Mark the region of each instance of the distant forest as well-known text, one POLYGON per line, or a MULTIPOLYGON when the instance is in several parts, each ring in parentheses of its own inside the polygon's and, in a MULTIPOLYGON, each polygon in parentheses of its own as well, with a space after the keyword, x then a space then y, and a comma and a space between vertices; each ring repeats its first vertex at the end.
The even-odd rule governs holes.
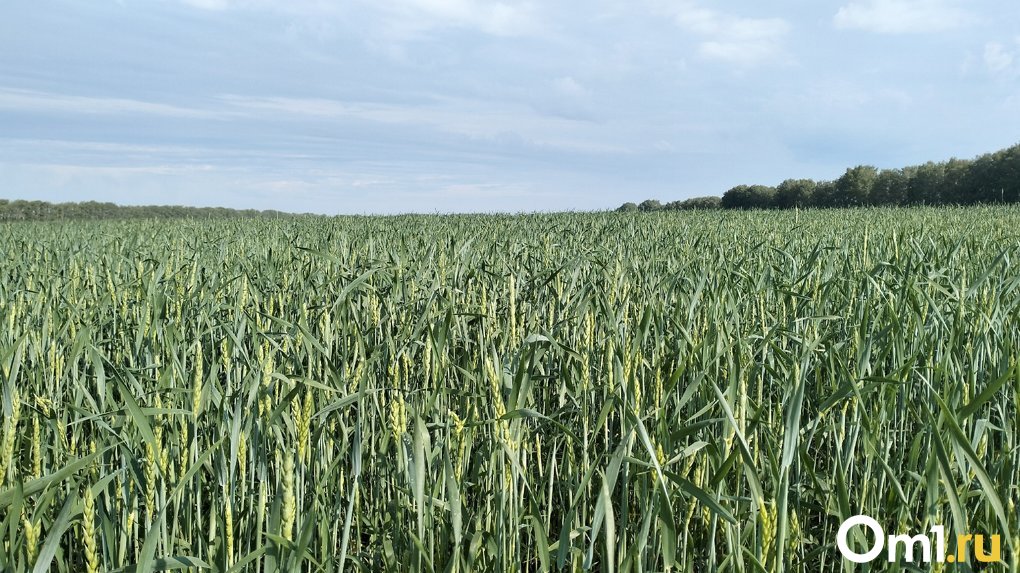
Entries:
POLYGON ((787 179, 775 187, 762 185, 739 185, 728 190, 721 197, 711 196, 664 203, 657 200, 646 200, 639 204, 625 203, 617 211, 689 210, 722 208, 729 209, 783 209, 814 207, 891 206, 926 205, 964 205, 1020 202, 1020 144, 970 160, 953 159, 897 169, 880 169, 865 165, 850 168, 835 181, 816 181, 809 179, 787 179))
POLYGON ((177 218, 239 218, 262 217, 292 217, 294 214, 277 211, 242 210, 214 207, 159 206, 122 206, 106 202, 52 203, 43 201, 11 200, 0 199, 0 221, 79 220, 177 218))
MULTIPOLYGON (((1020 143, 1011 147, 969 160, 953 159, 897 169, 881 169, 867 165, 851 167, 835 181, 815 181, 811 179, 787 179, 775 187, 763 185, 739 185, 728 190, 721 196, 704 196, 664 203, 654 198, 638 203, 627 202, 616 211, 641 211, 727 209, 775 209, 871 206, 958 205, 1020 203, 1020 143)), ((216 207, 160 206, 121 206, 106 202, 53 203, 38 201, 0 199, 0 221, 136 219, 291 217, 295 214, 271 210, 240 210, 216 207)))

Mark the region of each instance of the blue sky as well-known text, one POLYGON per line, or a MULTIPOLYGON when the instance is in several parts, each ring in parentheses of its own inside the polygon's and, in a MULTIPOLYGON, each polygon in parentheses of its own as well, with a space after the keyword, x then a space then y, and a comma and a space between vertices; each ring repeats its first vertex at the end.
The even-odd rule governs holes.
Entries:
POLYGON ((327 213, 361 213, 602 209, 651 197, 665 201, 720 193, 740 183, 776 184, 788 177, 836 178, 850 165, 899 166, 990 152, 1020 142, 1020 12, 1013 2, 982 0, 781 0, 773 2, 689 0, 600 0, 544 2, 508 0, 123 0, 53 1, 11 0, 4 5, 0 32, 0 197, 62 201, 98 200, 129 204, 185 204, 327 213))

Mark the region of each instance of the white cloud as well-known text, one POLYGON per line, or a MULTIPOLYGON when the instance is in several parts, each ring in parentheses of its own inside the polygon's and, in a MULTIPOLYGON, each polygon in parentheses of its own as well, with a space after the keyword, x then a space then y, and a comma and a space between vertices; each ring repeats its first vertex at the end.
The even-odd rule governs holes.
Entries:
POLYGON ((0 88, 0 109, 24 111, 56 112, 86 114, 133 114, 191 118, 200 118, 213 119, 219 117, 218 113, 194 108, 125 98, 107 97, 93 97, 56 94, 31 90, 0 88))
POLYGON ((199 8, 209 10, 223 10, 231 6, 230 0, 181 0, 186 4, 199 8))
POLYGON ((561 114, 540 113, 530 106, 482 101, 462 98, 437 96, 427 103, 417 104, 397 104, 366 102, 348 102, 323 98, 270 97, 227 95, 220 99, 239 112, 248 112, 256 116, 274 116, 310 117, 322 120, 365 121, 397 127, 420 127, 481 141, 517 144, 573 152, 601 154, 630 153, 630 149, 609 141, 599 126, 591 122, 561 114))
POLYGON ((776 60, 784 56, 783 41, 790 29, 789 23, 781 18, 747 18, 724 13, 702 7, 692 2, 684 2, 673 9, 674 19, 679 26, 702 37, 698 47, 698 52, 702 57, 738 65, 753 65, 776 60))
POLYGON ((477 29, 487 33, 499 36, 513 36, 530 33, 535 30, 538 24, 536 6, 530 2, 479 0, 403 0, 398 2, 382 3, 382 5, 396 7, 402 11, 433 19, 435 23, 477 29))
POLYGON ((559 77, 554 82, 554 88, 557 93, 564 96, 572 98, 586 98, 589 94, 588 90, 579 82, 571 76, 559 77))
POLYGON ((989 71, 996 74, 1006 72, 1012 68, 1016 53, 1008 49, 1003 44, 996 42, 988 42, 985 46, 983 56, 983 60, 986 67, 989 71))
POLYGON ((605 118, 598 112, 592 92, 582 83, 570 75, 559 77, 552 81, 550 90, 534 90, 529 100, 531 108, 543 115, 557 118, 590 123, 600 121, 605 118))
POLYGON ((831 78, 814 82, 805 89, 803 94, 797 98, 797 105, 801 110, 814 109, 827 113, 837 112, 843 114, 864 109, 908 109, 915 103, 913 98, 908 92, 890 87, 872 87, 846 79, 831 78))
POLYGON ((205 10, 252 9, 270 10, 296 14, 301 13, 309 15, 318 15, 337 11, 337 4, 324 0, 290 0, 283 2, 276 0, 179 0, 182 4, 205 10))
POLYGON ((85 174, 93 174, 111 176, 125 176, 135 174, 176 175, 188 173, 217 171, 217 167, 207 164, 180 165, 174 164, 159 165, 125 166, 80 165, 70 164, 24 164, 30 166, 35 166, 49 169, 54 173, 69 177, 85 174))
POLYGON ((518 36, 533 33, 541 28, 542 19, 537 4, 530 0, 393 0, 382 2, 375 0, 356 0, 346 3, 337 3, 324 0, 290 0, 283 2, 268 0, 179 0, 187 5, 204 10, 248 9, 278 12, 292 17, 316 20, 345 18, 355 11, 365 11, 382 19, 372 19, 372 24, 380 26, 392 35, 410 38, 436 28, 459 28, 470 29, 497 36, 518 36))
POLYGON ((840 8, 834 18, 835 27, 843 29, 855 29, 884 34, 927 33, 944 31, 965 25, 973 21, 972 16, 965 10, 954 5, 953 0, 855 0, 840 8))

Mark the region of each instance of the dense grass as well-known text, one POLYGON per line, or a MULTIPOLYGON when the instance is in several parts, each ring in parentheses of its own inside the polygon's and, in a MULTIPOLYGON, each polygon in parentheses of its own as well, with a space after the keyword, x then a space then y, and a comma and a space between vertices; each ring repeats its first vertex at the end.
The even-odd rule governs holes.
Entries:
MULTIPOLYGON (((0 454, 0 571, 73 571, 149 570, 190 564, 220 571, 320 571, 361 570, 850 571, 835 549, 835 532, 845 517, 872 514, 891 532, 922 531, 939 522, 951 531, 1002 534, 1007 571, 1017 571, 1020 349, 1020 208, 889 210, 359 218, 198 222, 46 223, 0 225, 0 360, 4 402, 0 454)), ((874 570, 915 570, 876 561, 874 570)))

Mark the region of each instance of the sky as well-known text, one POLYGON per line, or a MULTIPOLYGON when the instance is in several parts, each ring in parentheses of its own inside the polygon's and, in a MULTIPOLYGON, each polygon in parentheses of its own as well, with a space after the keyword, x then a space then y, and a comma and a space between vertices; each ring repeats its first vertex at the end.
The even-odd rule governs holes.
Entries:
POLYGON ((332 214, 357 213, 598 210, 651 198, 667 201, 721 193, 738 184, 777 184, 787 178, 835 179, 850 166, 864 164, 890 168, 988 153, 1020 142, 1020 11, 1013 0, 716 0, 342 0, 7 0, 0 15, 0 198, 235 207, 332 214))

